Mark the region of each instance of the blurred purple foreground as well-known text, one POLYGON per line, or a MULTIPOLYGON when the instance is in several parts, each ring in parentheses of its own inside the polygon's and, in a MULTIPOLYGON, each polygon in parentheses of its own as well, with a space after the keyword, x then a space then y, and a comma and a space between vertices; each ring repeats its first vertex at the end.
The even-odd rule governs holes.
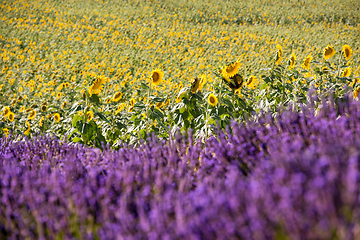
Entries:
POLYGON ((227 133, 220 133, 203 143, 194 143, 191 136, 187 138, 179 133, 170 143, 152 138, 140 147, 122 146, 118 152, 107 148, 103 151, 62 142, 49 136, 14 142, 5 138, 0 139, 0 239, 220 239, 360 239, 360 173, 360 102, 347 99, 335 107, 331 104, 324 105, 314 118, 312 107, 304 108, 301 113, 285 110, 274 120, 269 114, 245 125, 233 123, 227 133))

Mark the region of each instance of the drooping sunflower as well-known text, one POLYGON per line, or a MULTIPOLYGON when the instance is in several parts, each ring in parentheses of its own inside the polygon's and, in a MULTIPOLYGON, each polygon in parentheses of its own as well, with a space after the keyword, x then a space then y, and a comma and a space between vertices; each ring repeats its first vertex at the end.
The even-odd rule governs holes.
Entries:
POLYGON ((60 121, 60 114, 59 113, 55 113, 54 116, 53 116, 55 121, 58 122, 60 121))
POLYGON ((200 84, 200 82, 199 78, 194 78, 193 82, 192 80, 191 89, 191 93, 194 94, 198 91, 200 84))
POLYGON ((200 77, 199 89, 197 90, 202 91, 203 89, 203 88, 207 81, 207 78, 205 74, 201 74, 200 77))
POLYGON ((10 122, 13 122, 14 118, 14 113, 10 111, 10 112, 7 116, 10 122))
POLYGON ((113 99, 114 102, 118 102, 122 97, 123 96, 122 92, 118 92, 114 94, 113 99))
POLYGON ((342 73, 341 77, 349 77, 351 74, 351 69, 352 68, 348 67, 347 68, 346 67, 342 73))
POLYGON ((296 59, 295 53, 292 53, 289 60, 289 68, 292 69, 295 67, 296 59))
POLYGON ((303 63, 302 67, 307 70, 310 70, 310 63, 313 58, 310 54, 309 56, 306 57, 303 63))
POLYGON ((329 59, 330 58, 335 55, 336 52, 334 48, 333 47, 333 46, 328 45, 324 50, 323 55, 325 60, 329 59))
POLYGON ((352 54, 352 50, 350 46, 348 45, 344 45, 343 48, 343 52, 342 50, 344 57, 347 59, 345 60, 349 60, 352 54))
POLYGON ((231 80, 228 84, 228 85, 231 89, 235 91, 240 89, 243 85, 244 81, 243 77, 239 74, 235 74, 234 76, 229 79, 231 80))
POLYGON ((36 115, 36 111, 35 110, 31 110, 30 115, 29 113, 28 119, 30 120, 34 119, 36 115))
POLYGON ((208 97, 208 103, 213 106, 216 106, 218 102, 218 100, 216 96, 212 93, 210 93, 208 97))
POLYGON ((152 71, 151 74, 150 81, 151 79, 151 84, 156 86, 160 84, 162 81, 164 74, 160 69, 156 69, 152 71))
POLYGON ((277 50, 276 61, 276 65, 279 65, 281 63, 283 56, 283 50, 281 46, 282 45, 277 44, 276 46, 277 50))

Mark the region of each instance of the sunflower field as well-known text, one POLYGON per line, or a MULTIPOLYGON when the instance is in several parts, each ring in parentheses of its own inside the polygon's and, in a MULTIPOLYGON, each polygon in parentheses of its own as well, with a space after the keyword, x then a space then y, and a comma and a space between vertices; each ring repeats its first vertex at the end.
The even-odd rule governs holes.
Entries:
POLYGON ((220 1, 212 0, 0 0, 0 137, 0 239, 360 239, 359 185, 360 143, 358 138, 360 85, 360 2, 347 0, 307 1, 289 0, 220 1))

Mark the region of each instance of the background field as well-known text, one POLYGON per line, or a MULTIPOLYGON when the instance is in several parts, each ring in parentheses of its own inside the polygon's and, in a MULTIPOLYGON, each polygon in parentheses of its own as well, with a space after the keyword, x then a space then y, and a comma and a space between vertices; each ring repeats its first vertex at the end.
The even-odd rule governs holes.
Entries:
MULTIPOLYGON (((164 124, 164 130, 174 117, 173 111, 179 91, 184 87, 189 86, 195 77, 205 74, 207 80, 202 97, 211 92, 217 93, 220 80, 217 74, 219 68, 238 60, 241 65, 239 72, 246 80, 252 75, 257 78, 257 88, 247 90, 240 96, 248 106, 254 106, 254 110, 265 108, 263 103, 259 105, 268 93, 260 92, 266 88, 261 77, 273 65, 277 44, 283 47, 284 55, 284 66, 292 53, 296 54, 296 69, 300 70, 305 56, 313 55, 320 68, 326 64, 322 60, 322 51, 329 43, 338 52, 331 64, 337 63, 343 45, 348 44, 353 50, 351 60, 342 63, 352 68, 351 79, 359 76, 359 1, 251 1, 210 1, 69 1, 2 1, 0 8, 0 48, 1 60, 0 64, 1 108, 9 106, 14 114, 14 122, 4 117, 1 127, 19 133, 51 132, 60 137, 73 131, 71 123, 74 118, 73 103, 79 103, 94 77, 101 76, 107 81, 99 97, 102 105, 88 109, 103 115, 107 121, 95 114, 94 118, 107 140, 115 142, 117 138, 109 135, 129 134, 128 140, 147 124, 164 124), (151 95, 161 98, 156 106, 163 115, 146 123, 135 124, 137 117, 148 112, 133 109, 135 101, 150 106, 147 101, 148 90, 140 84, 148 84, 151 72, 159 68, 164 74, 163 82, 152 89, 151 95), (116 92, 122 92, 122 98, 117 103, 111 100, 116 92), (55 113, 60 113, 60 122, 53 119, 55 113), (29 116, 32 110, 36 111, 34 117, 29 116), (133 127, 130 131, 125 125, 133 127), (46 111, 41 110, 45 104, 46 111)), ((186 128, 195 126, 183 124, 180 119, 174 127, 186 128)), ((313 71, 301 73, 305 78, 316 77, 313 71)), ((202 102, 204 116, 202 121, 207 123, 206 107, 202 102)), ((193 119, 182 116, 182 120, 194 121, 193 119)), ((80 107, 74 110, 85 110, 80 107)))

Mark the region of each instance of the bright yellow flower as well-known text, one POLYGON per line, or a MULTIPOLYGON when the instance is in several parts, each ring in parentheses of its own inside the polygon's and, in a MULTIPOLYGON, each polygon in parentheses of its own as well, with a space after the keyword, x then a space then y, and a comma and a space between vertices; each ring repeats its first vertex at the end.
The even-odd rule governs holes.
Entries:
POLYGON ((5 117, 8 116, 9 113, 11 112, 9 107, 4 107, 3 114, 5 117))
POLYGON ((237 73, 239 69, 241 64, 239 64, 241 63, 237 61, 234 63, 224 67, 221 69, 221 73, 222 77, 226 79, 227 80, 233 76, 237 73))
POLYGON ((35 110, 31 110, 30 115, 29 113, 28 119, 30 120, 34 119, 36 115, 36 111, 35 110))
POLYGON ((195 78, 192 83, 191 86, 191 93, 194 94, 198 91, 200 83, 200 80, 197 78, 195 78))
POLYGON ((295 67, 296 59, 295 53, 292 53, 289 60, 289 68, 292 69, 295 67))
POLYGON ((5 128, 2 129, 6 137, 6 139, 9 135, 9 129, 5 128))
POLYGON ((323 55, 325 60, 329 59, 330 58, 335 55, 336 52, 334 48, 332 47, 334 46, 330 46, 328 45, 324 50, 323 55))
POLYGON ((348 60, 349 60, 352 54, 352 50, 350 46, 348 45, 344 45, 343 48, 343 54, 347 61, 348 60))
POLYGON ((313 58, 311 55, 310 55, 306 57, 302 66, 304 69, 309 70, 310 70, 310 63, 313 58))
POLYGON ((96 78, 92 85, 90 87, 88 91, 91 97, 92 94, 94 94, 98 95, 100 92, 101 94, 101 92, 103 88, 102 83, 103 85, 105 83, 105 79, 100 77, 97 78, 96 78))
POLYGON ((31 130, 30 123, 27 121, 26 120, 27 129, 24 133, 25 135, 29 135, 31 130))
POLYGON ((156 69, 151 72, 151 84, 156 86, 160 84, 162 80, 164 75, 162 71, 160 69, 156 69))
POLYGON ((13 122, 14 118, 14 113, 10 111, 10 112, 7 116, 10 122, 13 122))
POLYGON ((360 88, 356 88, 358 89, 355 89, 353 93, 353 97, 354 99, 357 98, 360 92, 360 88))
POLYGON ((134 106, 134 105, 136 102, 135 98, 131 98, 130 101, 130 105, 133 106, 134 106))
POLYGON ((42 127, 44 123, 45 118, 44 117, 43 115, 41 119, 39 122, 39 126, 42 127))
POLYGON ((282 48, 278 43, 276 47, 277 48, 276 63, 276 65, 279 65, 281 63, 283 55, 283 50, 282 48))
POLYGON ((351 69, 352 68, 348 67, 347 68, 346 67, 342 73, 341 77, 349 77, 351 74, 351 69))
POLYGON ((216 106, 218 102, 218 100, 216 96, 212 93, 210 93, 208 97, 208 103, 213 106, 216 106))
POLYGON ((255 76, 251 75, 246 83, 247 87, 250 89, 255 89, 257 85, 259 82, 257 78, 255 76))
POLYGON ((55 113, 54 116, 53 116, 55 121, 58 122, 60 121, 60 114, 59 113, 55 113))
POLYGON ((118 92, 114 94, 113 99, 114 102, 118 102, 122 97, 124 95, 120 92, 118 92))
POLYGON ((92 111, 88 111, 87 114, 87 118, 90 122, 93 118, 94 116, 94 114, 92 111))

